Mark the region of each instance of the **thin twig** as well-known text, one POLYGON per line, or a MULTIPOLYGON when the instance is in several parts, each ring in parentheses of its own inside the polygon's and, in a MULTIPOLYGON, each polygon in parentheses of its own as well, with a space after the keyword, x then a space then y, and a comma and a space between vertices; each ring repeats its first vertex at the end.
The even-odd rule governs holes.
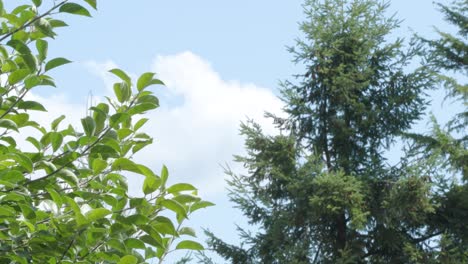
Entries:
POLYGON ((4 36, 0 38, 0 43, 14 34, 22 30, 31 25, 42 18, 43 18, 48 15, 53 11, 61 6, 67 2, 69 1, 67 0, 65 0, 60 3, 55 5, 50 9, 48 11, 41 15, 36 17, 27 23, 9 33, 4 36))

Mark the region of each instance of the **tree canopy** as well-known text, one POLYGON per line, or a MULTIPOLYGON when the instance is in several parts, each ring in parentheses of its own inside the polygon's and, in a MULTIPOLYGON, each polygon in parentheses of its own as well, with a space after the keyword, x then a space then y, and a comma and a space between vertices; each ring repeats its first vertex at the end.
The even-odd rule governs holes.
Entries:
POLYGON ((144 263, 156 259, 161 263, 169 252, 180 249, 203 250, 203 245, 186 237, 195 237, 195 231, 184 224, 189 214, 213 204, 198 197, 196 188, 188 183, 167 184, 169 175, 167 167, 162 166, 160 174, 132 159, 135 154, 153 142, 151 136, 140 130, 148 120, 140 115, 159 107, 159 100, 148 87, 152 85, 164 85, 152 72, 143 73, 134 81, 121 68, 109 71, 120 80, 113 87, 115 94, 104 102, 91 106, 80 124, 65 125, 66 116, 62 115, 49 124, 43 125, 30 114, 34 111, 47 111, 47 106, 29 99, 28 95, 45 86, 56 86, 52 75, 54 69, 71 62, 64 57, 48 58, 48 42, 57 37, 57 28, 68 26, 66 22, 56 18, 57 14, 67 14, 90 16, 90 9, 97 9, 96 0, 72 1, 50 1, 32 0, 30 4, 16 6, 10 11, 6 10, 4 3, 0 0, 0 236, 0 263, 144 263), (127 182, 133 177, 145 177, 140 195, 130 194, 127 182))
POLYGON ((241 245, 231 245, 209 232, 209 244, 215 252, 232 263, 442 263, 464 263, 468 254, 466 247, 466 181, 457 184, 457 174, 452 173, 443 165, 448 163, 459 172, 466 170, 466 113, 462 113, 458 128, 463 138, 456 141, 447 131, 435 130, 433 137, 409 133, 411 126, 422 118, 429 103, 424 94, 442 81, 452 88, 452 92, 466 100, 466 87, 443 75, 442 70, 457 70, 466 74, 466 1, 460 1, 452 6, 440 5, 448 20, 458 26, 461 39, 440 31, 441 40, 431 40, 392 38, 393 31, 400 25, 395 16, 387 17, 389 2, 370 0, 306 0, 304 6, 306 18, 300 27, 304 36, 291 50, 295 62, 305 66, 305 72, 295 75, 293 80, 283 82, 281 92, 287 117, 283 118, 268 114, 280 129, 280 135, 265 135, 253 120, 242 125, 241 132, 246 138, 247 155, 235 158, 249 170, 246 175, 229 171, 231 188, 230 197, 257 231, 240 230, 241 245), (394 142, 403 138, 409 145, 397 164, 390 164, 385 157, 394 142), (429 156, 424 151, 424 146, 432 151, 429 156))

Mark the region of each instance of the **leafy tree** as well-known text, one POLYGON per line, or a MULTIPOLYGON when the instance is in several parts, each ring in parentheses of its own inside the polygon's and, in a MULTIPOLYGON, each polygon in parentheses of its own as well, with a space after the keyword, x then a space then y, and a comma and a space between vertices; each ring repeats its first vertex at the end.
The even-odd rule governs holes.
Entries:
POLYGON ((258 232, 241 231, 241 246, 230 245, 208 232, 210 245, 218 254, 234 263, 426 263, 433 259, 432 242, 439 237, 440 232, 428 227, 428 216, 436 214, 437 202, 433 199, 432 184, 427 176, 436 165, 431 163, 421 166, 406 155, 397 165, 389 165, 384 156, 392 143, 422 117, 427 103, 424 99, 425 91, 435 86, 435 66, 426 62, 424 47, 418 40, 389 39, 389 35, 400 23, 395 17, 385 17, 389 3, 369 0, 307 0, 304 5, 307 20, 300 26, 305 37, 291 51, 295 56, 295 62, 304 65, 305 72, 295 76, 295 81, 284 81, 281 92, 287 119, 269 115, 282 131, 278 136, 265 135, 253 120, 242 125, 241 131, 246 137, 247 157, 235 157, 248 171, 248 175, 238 175, 230 171, 231 198, 248 218, 251 224, 259 228, 258 232), (414 67, 418 58, 421 62, 414 67))
POLYGON ((447 91, 447 99, 460 102, 465 107, 465 111, 455 114, 445 127, 441 127, 434 118, 432 119, 433 127, 429 134, 407 134, 407 137, 416 141, 412 153, 423 166, 431 163, 436 165, 436 171, 429 176, 434 180, 435 192, 434 199, 439 205, 434 213, 429 216, 428 223, 428 228, 440 234, 439 246, 434 252, 434 259, 439 263, 468 263, 468 229, 466 223, 468 215, 468 149, 468 137, 466 133, 466 127, 468 123, 468 114, 466 110, 468 94, 468 86, 459 82, 456 74, 465 76, 468 72, 468 59, 467 55, 468 49, 467 39, 468 35, 468 0, 456 0, 449 5, 437 4, 448 22, 457 28, 456 35, 438 30, 440 38, 435 40, 422 39, 430 48, 432 56, 431 61, 443 71, 439 75, 439 79, 447 91))
POLYGON ((31 111, 46 111, 46 107, 35 101, 27 100, 27 94, 44 86, 55 86, 53 78, 49 76, 52 70, 69 62, 66 58, 48 58, 48 41, 56 36, 56 29, 67 25, 64 21, 54 18, 56 13, 68 13, 78 15, 91 16, 86 5, 96 9, 96 0, 86 0, 81 3, 67 1, 51 1, 48 5, 40 0, 33 0, 31 4, 17 6, 9 13, 0 0, 0 94, 0 263, 143 263, 147 260, 156 258, 161 262, 168 253, 176 249, 202 250, 203 246, 194 241, 182 239, 183 235, 195 236, 193 229, 184 225, 184 221, 190 213, 213 204, 199 199, 196 188, 186 182, 167 186, 168 170, 164 166, 159 175, 147 167, 132 160, 133 155, 153 142, 152 138, 139 130, 148 120, 140 115, 159 106, 158 98, 147 88, 151 85, 163 85, 152 73, 144 73, 135 81, 119 68, 110 71, 121 80, 114 85, 115 97, 91 107, 88 115, 81 120, 81 128, 63 125, 64 114, 47 126, 43 126, 31 117, 31 111), (141 175, 145 179, 142 187, 143 197, 130 196, 127 185, 128 173, 141 175), (32 130, 37 131, 22 141, 18 135, 32 130), (26 144, 31 144, 35 150, 27 152, 22 150, 26 144))

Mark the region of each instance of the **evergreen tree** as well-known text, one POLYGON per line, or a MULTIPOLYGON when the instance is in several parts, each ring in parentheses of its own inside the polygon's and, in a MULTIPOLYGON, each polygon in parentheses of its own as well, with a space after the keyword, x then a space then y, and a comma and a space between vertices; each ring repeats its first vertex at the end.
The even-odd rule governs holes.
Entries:
POLYGON ((434 181, 435 193, 433 199, 439 205, 434 213, 428 216, 428 229, 441 234, 434 251, 434 260, 438 263, 468 263, 468 229, 466 223, 468 216, 468 149, 468 137, 466 133, 466 126, 468 122, 468 114, 466 110, 468 94, 468 85, 459 82, 460 75, 466 76, 468 72, 468 46, 467 42, 468 32, 468 0, 456 0, 449 5, 437 4, 447 21, 457 29, 456 33, 452 34, 438 30, 440 38, 435 40, 422 39, 431 49, 432 56, 431 61, 443 72, 439 74, 439 79, 447 91, 447 100, 460 102, 465 109, 460 113, 456 113, 446 126, 441 127, 433 117, 433 128, 430 134, 426 135, 416 134, 407 134, 408 137, 414 140, 416 144, 411 152, 423 166, 431 163, 436 165, 431 177, 434 181))
POLYGON ((422 167, 405 159, 393 167, 387 163, 384 154, 395 140, 423 115, 427 103, 424 99, 425 91, 433 87, 435 82, 434 68, 423 59, 424 51, 419 41, 390 40, 389 35, 400 23, 393 17, 385 17, 389 3, 367 0, 307 0, 304 7, 307 20, 300 25, 306 39, 298 41, 296 47, 291 49, 296 62, 305 66, 305 73, 296 75, 294 81, 285 81, 282 86, 282 98, 286 104, 287 119, 270 115, 282 132, 276 136, 265 135, 253 120, 242 125, 241 131, 246 137, 247 156, 235 159, 245 165, 248 175, 238 175, 230 171, 231 198, 253 225, 259 227, 258 233, 241 230, 241 246, 230 245, 208 232, 211 246, 218 254, 234 263, 407 263, 430 260, 430 241, 440 235, 439 231, 427 228, 427 218, 437 210, 431 195, 431 184, 426 175, 430 168, 422 167), (422 60, 419 67, 407 67, 418 58, 422 60))

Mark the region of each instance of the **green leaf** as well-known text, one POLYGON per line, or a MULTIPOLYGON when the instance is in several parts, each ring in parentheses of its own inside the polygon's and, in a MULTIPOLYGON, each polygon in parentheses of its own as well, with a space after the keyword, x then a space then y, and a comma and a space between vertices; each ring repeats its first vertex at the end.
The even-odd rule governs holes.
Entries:
POLYGON ((152 95, 143 95, 138 98, 137 103, 141 104, 144 103, 149 103, 153 104, 157 106, 159 106, 159 100, 156 96, 152 95))
POLYGON ((16 141, 13 137, 7 136, 2 136, 1 138, 0 136, 0 140, 7 142, 11 147, 16 147, 17 145, 16 141))
POLYGON ((186 183, 177 183, 179 184, 175 184, 168 188, 167 187, 167 192, 170 193, 176 193, 184 191, 193 191, 197 190, 193 185, 186 183))
POLYGON ((166 208, 176 213, 185 217, 185 218, 187 217, 187 213, 183 205, 173 200, 167 199, 162 201, 161 200, 161 205, 166 208))
POLYGON ((104 159, 113 158, 117 158, 119 155, 119 153, 112 147, 108 145, 102 144, 96 144, 90 151, 90 152, 89 156, 92 158, 96 158, 101 157, 104 159))
POLYGON ((127 248, 138 249, 145 249, 145 243, 138 239, 134 238, 129 238, 124 241, 125 245, 127 248))
POLYGON ((171 220, 168 218, 160 216, 158 216, 157 218, 156 216, 155 222, 152 223, 152 227, 160 233, 169 235, 176 236, 178 235, 175 227, 171 220))
POLYGON ((33 208, 27 205, 23 204, 19 204, 20 207, 23 214, 25 218, 29 220, 36 219, 36 214, 33 209, 33 208))
POLYGON ((148 72, 141 75, 137 82, 137 87, 138 91, 141 91, 147 87, 151 85, 158 84, 164 85, 165 84, 161 81, 157 79, 153 79, 153 78, 155 74, 151 72, 148 72))
POLYGON ((124 170, 136 173, 141 174, 141 172, 139 168, 136 163, 126 158, 120 158, 116 160, 115 160, 112 165, 112 170, 124 170))
POLYGON ((27 76, 30 74, 30 70, 26 69, 20 69, 13 71, 8 77, 8 81, 10 85, 13 85, 21 81, 27 76))
POLYGON ((9 119, 15 122, 16 123, 18 127, 22 127, 26 125, 26 124, 29 120, 29 114, 25 113, 20 113, 18 114, 8 115, 3 118, 8 119, 9 119))
POLYGON ((25 88, 29 90, 30 89, 37 86, 42 84, 42 82, 41 78, 36 75, 29 75, 29 76, 25 78, 24 83, 25 88))
POLYGON ((88 10, 82 6, 78 4, 74 3, 64 3, 59 9, 60 12, 68 13, 78 15, 86 16, 91 17, 91 16, 88 10))
POLYGON ((133 115, 140 114, 145 112, 149 110, 155 109, 159 106, 157 104, 149 103, 140 103, 142 104, 138 104, 129 109, 128 114, 133 115))
POLYGON ((153 237, 149 235, 144 235, 139 238, 144 242, 157 248, 161 248, 163 247, 162 243, 158 241, 153 237))
POLYGON ((135 132, 143 126, 149 119, 147 118, 143 118, 139 120, 139 122, 138 120, 134 126, 134 130, 135 132))
POLYGON ((212 206, 216 205, 215 204, 207 201, 201 201, 194 203, 190 208, 190 212, 195 212, 197 210, 212 206))
POLYGON ((0 205, 0 216, 3 217, 15 217, 16 215, 16 211, 12 208, 6 205, 2 205, 1 207, 0 205))
POLYGON ((165 187, 166 181, 167 183, 168 175, 169 175, 167 167, 164 164, 161 171, 161 186, 164 187, 165 187))
POLYGON ((122 140, 126 138, 132 134, 134 132, 131 129, 127 128, 122 128, 117 131, 117 132, 119 140, 122 140))
POLYGON ((38 7, 42 4, 42 0, 32 0, 32 1, 36 7, 38 7))
POLYGON ((97 4, 96 0, 85 0, 85 2, 86 2, 92 7, 96 10, 97 8, 97 4))
POLYGON ((93 110, 93 117, 95 121, 96 125, 96 133, 99 133, 104 129, 107 118, 109 111, 109 107, 108 105, 104 103, 100 103, 96 107, 92 107, 89 109, 93 110))
POLYGON ((48 42, 44 40, 40 39, 36 40, 36 47, 38 51, 38 57, 41 62, 45 60, 47 56, 48 50, 48 42))
POLYGON ((147 216, 140 214, 135 214, 127 217, 124 217, 120 219, 122 223, 129 225, 141 225, 145 224, 149 222, 149 218, 147 216))
POLYGON ((70 197, 66 196, 65 198, 67 202, 67 203, 75 214, 76 215, 81 214, 81 211, 78 205, 74 199, 70 197))
POLYGON ((89 211, 85 214, 86 218, 91 222, 101 219, 112 213, 111 211, 105 208, 97 208, 89 211))
POLYGON ((121 70, 116 68, 109 71, 118 77, 122 80, 130 87, 131 85, 131 79, 125 72, 121 70))
POLYGON ((89 137, 94 135, 95 133, 95 129, 96 127, 94 119, 92 117, 88 116, 88 117, 81 119, 81 121, 85 134, 89 137))
POLYGON ((127 256, 122 257, 118 263, 119 264, 136 264, 138 263, 138 259, 134 256, 130 255, 125 255, 127 256))
POLYGON ((107 243, 110 247, 117 250, 121 252, 126 252, 126 250, 125 246, 120 240, 114 239, 110 239, 107 243))
POLYGON ((63 202, 62 198, 53 188, 49 187, 45 189, 47 190, 47 191, 51 197, 53 201, 54 201, 58 208, 61 208, 63 204, 63 202))
POLYGON ((110 117, 110 125, 112 128, 116 128, 119 124, 127 121, 130 117, 131 116, 127 113, 116 113, 110 117))
POLYGON ((57 67, 61 66, 65 64, 71 63, 72 62, 67 59, 59 57, 60 58, 55 58, 47 62, 45 67, 45 71, 48 71, 57 67))
POLYGON ((63 142, 63 137, 61 133, 55 132, 51 132, 50 135, 50 139, 53 151, 55 152, 56 151, 59 149, 63 142))
POLYGON ((65 21, 55 19, 51 19, 47 21, 50 23, 51 27, 55 28, 62 27, 66 27, 69 25, 64 22, 65 21))
POLYGON ((188 194, 179 194, 175 196, 174 195, 173 199, 178 202, 185 205, 186 204, 188 204, 200 201, 202 199, 199 197, 194 195, 188 194))
POLYGON ((33 168, 33 164, 30 158, 24 154, 22 153, 17 153, 7 153, 0 156, 0 161, 7 160, 12 160, 18 163, 18 164, 29 172, 32 172, 33 168))
POLYGON ((38 64, 37 59, 34 55, 30 54, 25 54, 20 57, 24 60, 23 61, 27 66, 30 70, 32 72, 36 72, 38 64))
POLYGON ((55 131, 57 130, 58 126, 61 122, 62 121, 65 119, 65 115, 61 115, 61 116, 54 120, 51 124, 51 129, 55 131))
POLYGON ((25 179, 24 175, 20 171, 14 170, 10 170, 0 175, 0 180, 3 181, 7 181, 13 183, 17 183, 25 179))
POLYGON ((39 85, 48 86, 56 87, 54 80, 50 76, 44 75, 40 75, 39 77, 41 80, 41 84, 39 85))
MULTIPOLYGON (((39 31, 41 33, 49 37, 54 38, 56 35, 51 24, 48 20, 44 18, 40 18, 40 19, 36 21, 35 26, 39 31)), ((46 57, 42 58, 41 62, 45 59, 45 58, 46 57)))
POLYGON ((58 177, 62 178, 64 180, 69 184, 75 187, 78 182, 78 177, 70 170, 65 168, 61 168, 59 172, 57 172, 58 177))
POLYGON ((43 147, 41 143, 36 139, 32 137, 29 137, 25 139, 35 146, 36 148, 36 149, 40 151, 43 147))
POLYGON ((104 169, 106 169, 108 165, 106 161, 102 159, 98 158, 97 158, 93 160, 92 164, 92 168, 94 173, 97 174, 101 173, 104 169))
POLYGON ((176 247, 176 249, 180 249, 197 250, 204 250, 204 248, 200 243, 193 241, 189 240, 185 240, 180 242, 179 242, 176 247))
POLYGON ((22 101, 17 104, 18 109, 31 110, 39 111, 43 111, 47 112, 47 111, 43 105, 38 102, 34 101, 22 101))
POLYGON ((155 191, 160 187, 160 183, 161 181, 159 178, 155 177, 147 176, 144 181, 143 186, 143 192, 146 196, 147 195, 154 192, 155 191))
POLYGON ((131 90, 128 84, 124 82, 122 83, 115 83, 113 87, 114 91, 115 94, 119 102, 122 103, 127 102, 131 95, 131 90))
POLYGON ((18 131, 18 127, 17 127, 16 123, 11 120, 5 119, 1 119, 0 122, 0 127, 2 128, 18 131))
POLYGON ((31 54, 31 51, 27 45, 23 42, 19 40, 13 40, 15 39, 8 41, 7 44, 9 46, 16 50, 18 53, 23 54, 31 54))
POLYGON ((194 237, 196 237, 196 233, 194 229, 189 227, 182 227, 181 229, 180 227, 179 233, 178 231, 179 235, 188 235, 194 237))

